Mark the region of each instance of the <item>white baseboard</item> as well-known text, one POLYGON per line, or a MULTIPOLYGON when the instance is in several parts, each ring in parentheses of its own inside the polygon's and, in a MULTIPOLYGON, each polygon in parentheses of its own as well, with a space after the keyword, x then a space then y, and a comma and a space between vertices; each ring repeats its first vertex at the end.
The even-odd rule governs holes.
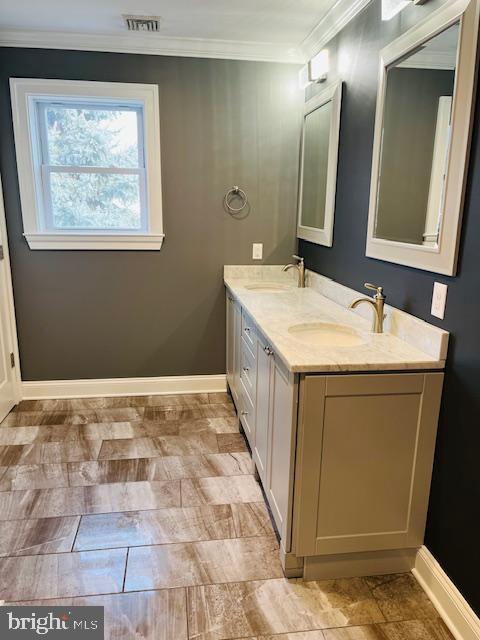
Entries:
POLYGON ((68 398, 97 397, 130 396, 176 394, 218 392, 226 392, 226 377, 223 373, 216 375, 177 376, 161 377, 100 379, 42 381, 22 381, 22 399, 45 399, 68 398))
POLYGON ((427 548, 423 546, 418 551, 414 568, 412 572, 438 611, 440 615, 454 636, 458 640, 480 640, 480 620, 456 587, 427 548))

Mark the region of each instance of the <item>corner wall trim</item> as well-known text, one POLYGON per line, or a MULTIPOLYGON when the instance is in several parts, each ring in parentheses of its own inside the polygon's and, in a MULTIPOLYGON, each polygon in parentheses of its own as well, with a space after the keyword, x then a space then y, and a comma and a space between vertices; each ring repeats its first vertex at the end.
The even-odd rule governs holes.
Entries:
POLYGON ((45 381, 22 381, 22 399, 45 399, 68 398, 97 397, 130 396, 176 394, 193 393, 222 392, 226 391, 226 374, 206 375, 130 378, 98 379, 45 381))
POLYGON ((458 640, 480 640, 480 620, 462 595, 427 548, 423 546, 418 550, 414 569, 411 571, 436 608, 453 635, 458 640))

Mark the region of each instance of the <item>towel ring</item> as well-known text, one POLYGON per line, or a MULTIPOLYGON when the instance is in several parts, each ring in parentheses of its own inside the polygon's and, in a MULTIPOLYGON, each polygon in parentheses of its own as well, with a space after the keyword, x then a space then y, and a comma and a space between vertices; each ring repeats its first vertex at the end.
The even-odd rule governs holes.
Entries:
POLYGON ((248 203, 248 199, 247 195, 244 190, 241 189, 237 186, 233 186, 226 194, 224 198, 224 202, 225 206, 229 212, 235 214, 239 213, 244 210, 248 203), (236 208, 231 206, 231 203, 234 196, 237 196, 243 201, 240 207, 236 208))

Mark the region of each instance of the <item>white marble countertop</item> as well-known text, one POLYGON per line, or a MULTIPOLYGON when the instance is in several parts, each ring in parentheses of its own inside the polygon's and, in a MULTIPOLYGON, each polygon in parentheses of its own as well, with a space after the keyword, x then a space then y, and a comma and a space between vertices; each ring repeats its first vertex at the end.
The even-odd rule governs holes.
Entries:
MULTIPOLYGON (((440 340, 445 342, 437 356, 425 352, 391 333, 375 334, 371 331, 371 321, 333 301, 312 288, 299 289, 292 278, 281 280, 290 288, 273 292, 261 292, 245 288, 252 280, 226 271, 224 280, 225 285, 251 317, 273 349, 291 372, 395 371, 406 370, 442 370, 445 365, 446 344, 448 340, 448 333, 409 316, 418 324, 414 327, 415 333, 424 326, 426 331, 432 330, 440 334, 440 340), (324 322, 343 325, 354 329, 365 341, 357 346, 317 346, 298 340, 287 330, 293 325, 311 322, 324 322)), ((366 311, 374 312, 367 307, 366 311)), ((253 281, 258 282, 258 276, 253 281)))

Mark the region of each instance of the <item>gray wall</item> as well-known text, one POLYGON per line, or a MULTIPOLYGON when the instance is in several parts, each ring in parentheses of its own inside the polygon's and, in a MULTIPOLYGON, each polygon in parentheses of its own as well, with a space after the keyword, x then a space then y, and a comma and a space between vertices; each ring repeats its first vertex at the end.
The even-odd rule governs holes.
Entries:
POLYGON ((427 69, 395 68, 389 70, 385 104, 383 148, 377 219, 377 237, 405 242, 422 244, 427 210, 439 100, 440 96, 452 96, 455 76, 454 71, 427 69))
POLYGON ((480 331, 480 268, 480 105, 477 99, 457 277, 451 278, 367 258, 365 254, 379 54, 380 49, 442 3, 433 0, 420 7, 410 6, 390 22, 381 22, 381 0, 373 0, 328 46, 331 54, 332 70, 330 81, 340 76, 346 81, 343 96, 334 237, 332 249, 302 241, 298 251, 305 256, 307 266, 359 291, 367 280, 385 286, 389 303, 451 332, 441 415, 438 435, 425 543, 478 614, 480 614, 480 592, 478 581, 480 558, 478 506, 480 502, 480 475, 478 471, 478 457, 480 449, 480 331), (445 321, 430 316, 433 281, 446 282, 449 287, 445 321))
POLYGON ((225 372, 224 353, 225 328, 222 271, 224 263, 251 263, 251 242, 263 242, 265 263, 285 263, 295 248, 295 219, 301 109, 297 80, 298 67, 289 65, 118 54, 0 48, 0 166, 3 182, 12 267, 23 380, 33 380, 207 374, 225 372), (23 237, 12 128, 8 80, 10 76, 153 83, 159 84, 165 244, 160 252, 30 251, 23 237), (250 197, 251 211, 245 219, 235 220, 222 209, 222 196, 234 183, 242 186, 250 197))

